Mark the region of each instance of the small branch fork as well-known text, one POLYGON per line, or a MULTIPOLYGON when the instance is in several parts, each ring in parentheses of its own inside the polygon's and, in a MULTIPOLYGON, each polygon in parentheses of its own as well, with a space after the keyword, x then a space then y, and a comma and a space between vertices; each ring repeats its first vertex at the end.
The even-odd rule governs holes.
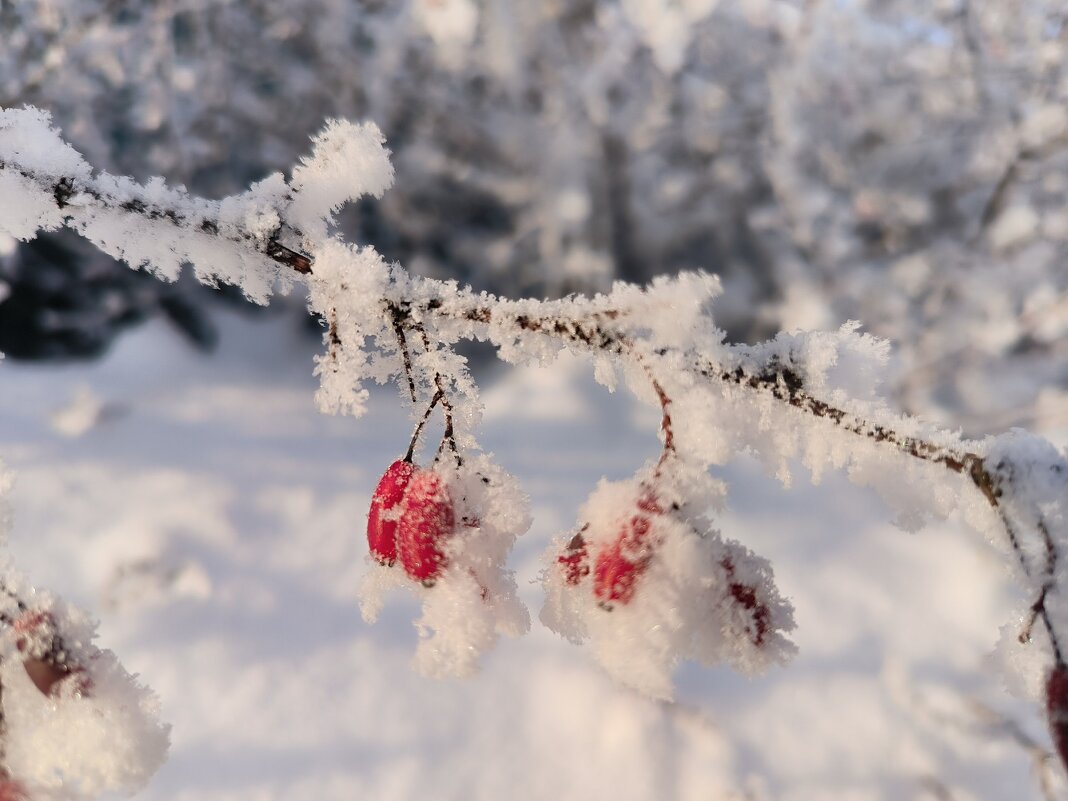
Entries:
MULTIPOLYGON (((451 451, 459 468, 463 464, 455 438, 453 411, 453 407, 444 388, 444 380, 440 373, 435 373, 434 382, 436 389, 435 397, 439 398, 443 409, 444 419, 444 427, 443 438, 437 456, 440 457, 447 444, 451 451)), ((426 354, 431 352, 431 345, 429 337, 421 324, 417 324, 413 327, 420 334, 426 354)))
MULTIPOLYGON (((807 414, 830 421, 838 428, 879 443, 885 443, 912 457, 934 464, 939 464, 956 473, 966 476, 986 499, 1001 521, 1012 549, 1025 576, 1032 579, 1033 571, 1015 526, 1002 503, 1005 479, 986 467, 984 458, 971 451, 960 452, 914 437, 902 435, 884 426, 871 423, 812 396, 806 392, 802 378, 788 367, 773 364, 760 374, 749 374, 739 367, 730 372, 708 363, 698 371, 707 377, 769 392, 776 398, 807 414)), ((1035 619, 1041 619, 1048 634, 1056 666, 1065 666, 1063 651, 1046 607, 1047 595, 1053 588, 1059 554, 1045 521, 1039 517, 1037 528, 1045 546, 1046 562, 1042 574, 1042 586, 1031 608, 1030 617, 1020 635, 1021 642, 1029 642, 1035 619)))
MULTIPOLYGON (((870 422, 809 394, 801 376, 787 366, 772 364, 761 367, 726 367, 697 357, 690 368, 705 378, 768 395, 809 416, 823 419, 838 429, 893 448, 913 458, 940 465, 969 479, 999 516, 1021 568, 1027 577, 1035 577, 1015 526, 1002 503, 1006 479, 987 468, 984 459, 974 452, 940 445, 920 438, 901 434, 884 425, 870 422)), ((436 298, 414 305, 410 300, 386 298, 412 394, 415 386, 405 332, 418 332, 428 353, 430 341, 420 320, 435 317, 492 325, 504 324, 529 333, 537 333, 600 352, 640 359, 628 337, 610 325, 621 315, 618 310, 603 310, 574 319, 565 315, 536 316, 510 313, 506 304, 484 300, 457 303, 436 298)), ((0 161, 0 170, 11 169, 42 186, 50 186, 58 208, 65 209, 76 194, 91 197, 97 207, 119 210, 237 242, 302 275, 313 275, 314 257, 284 246, 280 240, 292 232, 282 226, 268 238, 241 233, 224 235, 218 223, 209 219, 189 219, 179 211, 147 204, 141 200, 121 201, 92 185, 86 186, 67 178, 43 177, 0 161)), ((1031 616, 1020 637, 1029 640, 1034 621, 1041 620, 1049 636, 1056 666, 1065 667, 1064 652, 1045 604, 1052 589, 1059 554, 1045 521, 1039 516, 1036 527, 1046 547, 1046 560, 1041 576, 1041 588, 1031 608, 1031 616)), ((425 418, 439 402, 445 413, 445 433, 439 453, 447 444, 460 464, 452 422, 452 406, 445 391, 443 377, 437 373, 434 380, 436 391, 425 418)), ((661 385, 643 362, 658 395, 663 413, 664 449, 658 470, 674 450, 674 439, 668 407, 671 401, 661 385)), ((418 437, 425 420, 418 425, 413 440, 418 437)))
MULTIPOLYGON (((463 463, 455 437, 453 405, 445 389, 443 376, 436 372, 434 376, 435 392, 428 407, 415 429, 404 461, 411 461, 420 434, 436 405, 441 404, 443 410, 444 426, 443 438, 437 454, 439 458, 447 445, 454 457, 459 468, 463 463)), ((391 301, 386 301, 387 306, 402 357, 407 381, 413 403, 417 400, 412 360, 407 347, 405 329, 410 328, 420 336, 425 352, 429 354, 432 348, 429 337, 422 323, 412 321, 409 304, 402 305, 391 301)))
POLYGON ((440 390, 433 395, 430 403, 419 420, 414 430, 407 450, 403 461, 411 462, 422 430, 428 421, 434 409, 444 396, 440 390))
POLYGON ((673 423, 669 408, 672 401, 646 361, 641 356, 637 357, 648 377, 658 398, 662 410, 661 430, 664 436, 662 452, 655 469, 654 476, 659 478, 665 464, 669 458, 677 453, 674 438, 673 423))

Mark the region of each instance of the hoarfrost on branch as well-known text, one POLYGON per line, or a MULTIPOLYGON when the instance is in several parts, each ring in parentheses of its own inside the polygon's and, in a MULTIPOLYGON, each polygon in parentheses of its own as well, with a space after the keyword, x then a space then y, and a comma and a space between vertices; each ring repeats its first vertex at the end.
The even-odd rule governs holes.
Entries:
MULTIPOLYGON (((39 231, 68 226, 114 257, 173 281, 188 263, 202 282, 234 284, 259 303, 301 281, 311 308, 325 321, 324 352, 317 360, 318 404, 325 413, 363 414, 367 382, 396 383, 418 419, 409 458, 430 415, 441 409, 446 431, 432 466, 457 522, 432 581, 414 582, 398 567, 371 568, 362 591, 362 613, 372 621, 381 609, 384 591, 399 587, 415 592, 423 602, 416 667, 430 675, 469 674, 500 633, 516 637, 530 626, 506 557, 531 521, 519 483, 480 449, 477 436, 481 411, 477 385, 454 345, 463 340, 487 340, 509 364, 549 363, 566 350, 592 361, 598 379, 612 387, 620 377, 638 398, 661 409, 661 449, 627 481, 600 484, 579 511, 575 527, 552 542, 545 555, 543 623, 573 641, 588 642, 595 659, 618 680, 659 699, 672 696, 672 670, 684 659, 755 673, 790 659, 792 607, 777 591, 771 565, 717 526, 727 490, 708 471, 742 453, 751 454, 787 486, 797 461, 816 479, 833 469, 882 494, 907 529, 953 515, 1002 550, 1028 597, 1017 647, 1056 673, 1065 669, 1064 547, 1068 539, 1068 461, 1051 444, 1021 431, 977 442, 894 412, 879 399, 879 384, 889 346, 850 323, 836 331, 782 334, 757 346, 728 345, 709 310, 721 287, 716 276, 693 271, 643 287, 618 282, 608 293, 553 301, 511 300, 419 276, 331 233, 334 215, 345 203, 387 191, 394 176, 382 135, 374 125, 330 120, 290 179, 274 173, 237 196, 210 202, 155 178, 144 184, 94 171, 55 131, 46 112, 27 108, 0 110, 0 233, 29 241, 39 231)), ((83 672, 89 681, 56 708, 92 704, 128 738, 116 736, 63 774, 63 792, 91 794, 141 780, 160 759, 163 728, 134 714, 153 705, 89 645, 81 617, 50 601, 26 601, 13 572, 6 581, 12 609, 3 618, 12 632, 27 611, 47 612, 52 640, 62 637, 76 656, 62 679, 72 687, 83 672), (107 765, 136 765, 127 776, 107 765)), ((81 724, 55 715, 42 723, 17 689, 19 659, 9 658, 4 672, 4 693, 14 693, 6 723, 13 744, 21 727, 34 728, 6 757, 22 781, 47 785, 36 742, 81 724)))

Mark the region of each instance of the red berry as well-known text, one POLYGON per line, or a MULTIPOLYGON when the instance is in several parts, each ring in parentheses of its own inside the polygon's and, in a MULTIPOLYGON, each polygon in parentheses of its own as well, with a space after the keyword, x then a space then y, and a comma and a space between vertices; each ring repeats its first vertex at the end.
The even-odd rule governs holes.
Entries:
POLYGON ((23 655, 23 666, 28 676, 42 694, 52 696, 57 695, 59 683, 70 676, 78 675, 77 691, 81 694, 87 694, 92 683, 85 673, 84 667, 72 661, 63 644, 52 616, 49 612, 40 610, 27 610, 14 621, 13 627, 17 636, 16 647, 23 655))
POLYGON ((655 494, 647 488, 645 488, 637 503, 639 509, 652 515, 662 514, 663 511, 655 494))
POLYGON ((754 645, 759 647, 763 644, 770 626, 770 611, 766 604, 758 601, 755 588, 742 582, 734 581, 735 569, 733 560, 729 557, 725 557, 720 563, 730 581, 729 590, 733 599, 742 607, 752 613, 753 627, 749 630, 754 645))
POLYGON ((1054 667, 1047 680, 1046 689, 1046 701, 1048 720, 1053 741, 1063 765, 1068 769, 1068 667, 1059 664, 1054 667))
POLYGON ((399 460, 390 465, 380 480, 373 494, 368 515, 367 528, 368 543, 371 554, 380 564, 392 566, 397 559, 396 533, 398 521, 395 509, 401 502, 415 470, 415 465, 410 462, 399 460))
POLYGON ((34 641, 38 640, 51 639, 55 632, 55 625, 53 616, 49 612, 37 609, 27 609, 20 614, 13 624, 14 630, 18 636, 16 643, 18 648, 21 652, 34 645, 34 641))
POLYGON ((557 562, 562 566, 566 582, 570 585, 577 585, 590 571, 587 545, 581 533, 588 529, 587 523, 570 541, 561 555, 557 558, 557 562))
POLYGON ((646 490, 637 502, 638 512, 623 525, 616 540, 598 554, 594 570, 594 594, 604 608, 610 609, 614 601, 625 605, 633 599, 637 580, 646 569, 652 557, 653 542, 650 533, 652 529, 651 516, 659 515, 662 511, 654 494, 646 490))
POLYGON ((28 801, 28 796, 25 789, 21 784, 10 777, 6 772, 0 769, 0 801, 28 801))
POLYGON ((434 581, 442 572, 447 563, 442 544, 454 532, 455 520, 453 505, 444 482, 438 474, 430 470, 415 472, 410 481, 402 502, 397 532, 397 548, 402 566, 410 577, 428 584, 434 581))

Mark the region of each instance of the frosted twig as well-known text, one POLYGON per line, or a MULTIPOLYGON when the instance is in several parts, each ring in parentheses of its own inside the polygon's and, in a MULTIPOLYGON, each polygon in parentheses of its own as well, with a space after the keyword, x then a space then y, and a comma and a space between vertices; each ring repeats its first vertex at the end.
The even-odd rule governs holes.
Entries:
POLYGON ((418 440, 423 428, 428 421, 434 409, 443 398, 445 394, 439 389, 434 395, 425 411, 417 423, 412 435, 408 449, 404 457, 404 461, 411 461, 418 443, 418 440))
MULTIPOLYGON (((1002 508, 1003 479, 993 473, 966 439, 956 448, 897 432, 888 424, 862 418, 811 394, 799 372, 779 363, 723 365, 694 353, 691 370, 705 378, 768 395, 809 416, 823 420, 838 429, 893 448, 904 454, 967 476, 1000 517, 1008 539, 1026 576, 1032 573, 1014 524, 1002 508)), ((588 309, 569 310, 566 301, 518 303, 484 293, 478 294, 426 279, 419 279, 428 297, 419 300, 401 294, 383 298, 401 344, 406 327, 418 332, 428 353, 431 345, 420 320, 437 318, 510 328, 522 333, 539 334, 596 352, 637 359, 631 340, 617 327, 625 312, 618 309, 603 309, 591 314, 588 309), (552 313, 531 313, 539 307, 552 313)), ((120 199, 96 178, 45 175, 23 165, 15 166, 0 160, 0 173, 12 170, 37 184, 48 187, 60 211, 74 203, 133 215, 163 225, 191 229, 241 245, 304 277, 315 275, 315 256, 283 243, 300 238, 301 232, 285 218, 267 234, 249 231, 230 221, 224 224, 218 219, 219 204, 192 198, 178 190, 170 196, 185 201, 169 206, 138 197, 120 199)), ((1064 664, 1060 640, 1045 606, 1058 555, 1051 537, 1039 530, 1047 546, 1046 578, 1032 608, 1047 630, 1056 664, 1064 664)), ((452 408, 439 373, 433 378, 445 413, 444 442, 461 462, 455 438, 452 408)), ((665 454, 674 445, 670 424, 665 430, 665 454)), ((666 410, 664 389, 654 382, 662 405, 666 410)), ((413 389, 409 358, 405 365, 413 389)), ((331 339, 333 343, 336 323, 332 322, 331 339)))
POLYGON ((652 369, 645 360, 639 357, 638 359, 649 379, 657 396, 662 411, 661 430, 664 435, 663 449, 655 471, 658 475, 665 463, 670 456, 676 453, 676 448, 674 440, 674 430, 671 415, 668 408, 672 402, 660 381, 658 381, 652 369))
POLYGON ((397 305, 390 303, 388 306, 393 326, 398 342, 398 347, 402 357, 410 396, 413 403, 417 401, 416 389, 412 367, 411 356, 407 347, 405 329, 403 323, 404 319, 402 313, 397 305))
MULTIPOLYGON (((442 442, 438 451, 439 456, 447 444, 456 460, 458 466, 462 466, 462 458, 456 443, 453 413, 453 407, 444 386, 444 380, 440 373, 434 372, 434 383, 437 391, 435 395, 442 405, 445 423, 442 442)), ((414 328, 420 334, 425 351, 429 354, 431 350, 431 343, 424 327, 415 323, 414 328)))
MULTIPOLYGON (((978 491, 994 515, 933 492, 919 508, 904 506, 907 516, 964 512, 977 527, 1005 535, 1033 598, 1032 614, 1047 630, 1055 667, 1064 667, 1062 639, 1046 606, 1055 595, 1062 518, 1043 510, 1059 508, 1068 462, 1049 442, 1011 436, 985 442, 973 441, 895 413, 868 398, 877 383, 872 374, 885 360, 885 346, 848 325, 836 333, 786 334, 759 346, 727 346, 704 306, 719 290, 718 279, 701 273, 655 280, 646 288, 618 283, 610 294, 550 301, 513 300, 414 275, 330 233, 336 210, 363 195, 384 193, 394 176, 382 135, 375 126, 330 121, 289 181, 275 173, 238 196, 208 202, 154 179, 144 186, 126 178, 98 175, 61 137, 43 111, 0 111, 0 195, 12 212, 1 224, 16 238, 30 239, 39 231, 69 226, 133 267, 148 265, 169 279, 191 262, 201 281, 234 283, 264 303, 278 280, 304 280, 312 309, 328 318, 327 357, 319 363, 321 410, 362 414, 367 380, 406 382, 411 397, 430 386, 433 396, 411 439, 409 458, 434 407, 440 402, 445 422, 436 468, 446 448, 455 456, 459 498, 477 506, 481 471, 496 469, 477 453, 477 386, 452 344, 462 339, 489 341, 505 361, 546 361, 565 348, 593 355, 608 382, 617 366, 635 387, 648 377, 662 413, 663 448, 659 462, 632 481, 601 485, 585 508, 574 543, 556 563, 567 567, 551 627, 582 640, 585 611, 564 598, 583 582, 594 581, 593 599, 626 602, 640 576, 675 544, 679 570, 664 571, 662 590, 680 599, 711 592, 701 603, 725 610, 726 637, 704 631, 704 617, 674 622, 675 641, 649 643, 649 655, 660 654, 647 676, 613 661, 614 675, 661 698, 670 692, 665 670, 680 653, 708 664, 725 659, 749 671, 788 657, 793 647, 782 634, 793 628, 792 612, 771 581, 771 565, 703 523, 697 529, 674 512, 688 504, 707 506, 718 491, 707 472, 736 449, 755 449, 784 466, 802 447, 818 467, 856 465, 860 474, 872 467, 869 454, 881 447, 961 477, 978 491), (642 483, 654 474, 671 509, 661 509, 641 494, 642 483), (842 387, 828 370, 841 359, 856 363, 842 387), (709 427, 708 436, 680 439, 677 424, 709 427), (620 527, 605 510, 635 509, 620 527), (706 417, 709 404, 722 404, 723 424, 706 417), (408 352, 409 333, 419 336, 425 353, 408 352), (701 549, 701 563, 685 556, 690 546, 701 549), (583 530, 591 515, 606 519, 583 530)), ((488 562, 501 578, 507 546, 518 534, 514 523, 498 530, 488 562)), ((886 491, 927 491, 926 482, 906 482, 886 491)))

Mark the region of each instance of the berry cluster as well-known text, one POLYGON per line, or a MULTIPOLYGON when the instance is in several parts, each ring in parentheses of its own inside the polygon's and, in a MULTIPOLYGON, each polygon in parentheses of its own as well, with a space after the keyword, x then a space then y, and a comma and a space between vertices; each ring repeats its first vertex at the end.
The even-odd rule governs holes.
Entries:
POLYGON ((673 457, 668 465, 651 466, 629 481, 602 482, 580 511, 577 533, 550 548, 545 581, 548 596, 540 618, 548 627, 576 643, 589 643, 598 662, 618 680, 655 697, 670 697, 672 668, 684 658, 710 665, 725 662, 744 672, 760 671, 789 657, 794 649, 784 635, 793 627, 792 610, 773 585, 769 565, 743 546, 723 538, 706 517, 706 508, 721 490, 703 472, 673 457))
POLYGON ((519 599, 514 574, 506 568, 507 558, 516 539, 530 524, 526 501, 516 481, 483 453, 466 449, 461 457, 450 450, 427 467, 418 466, 408 457, 391 464, 378 483, 368 513, 367 540, 372 560, 380 567, 365 572, 359 592, 363 618, 370 623, 378 617, 386 594, 396 589, 415 590, 423 612, 415 624, 420 634, 414 661, 416 669, 429 676, 467 676, 476 672, 479 656, 493 645, 499 635, 519 636, 529 629, 529 614, 519 599))
MULTIPOLYGON (((602 610, 611 611, 615 605, 626 605, 634 599, 640 578, 646 571, 664 537, 664 533, 657 520, 665 513, 653 488, 643 481, 629 514, 625 514, 609 537, 598 531, 597 539, 601 544, 593 563, 592 593, 602 610)), ((587 520, 555 559, 566 584, 571 587, 579 587, 591 573, 588 539, 591 535, 591 523, 587 520)))
POLYGON ((385 471, 373 494, 368 516, 367 537, 372 557, 382 565, 393 566, 398 558, 407 576, 431 587, 446 567, 445 542, 452 536, 455 526, 454 505, 443 477, 433 469, 420 468, 406 458, 395 462, 385 471))
MULTIPOLYGON (((603 610, 611 610, 614 604, 627 604, 633 599, 639 577, 644 573, 656 549, 660 536, 654 529, 654 519, 664 513, 653 490, 644 484, 632 514, 626 518, 609 544, 598 552, 593 569, 593 593, 603 610)), ((589 530, 591 525, 586 521, 556 559, 569 586, 578 586, 590 573, 588 546, 585 535, 589 530)))
POLYGON ((614 541, 598 555, 594 570, 594 593, 604 608, 610 609, 612 603, 626 604, 633 598, 637 581, 645 571, 658 543, 658 539, 653 529, 653 519, 664 513, 651 489, 644 486, 633 513, 625 522, 614 541))
MULTIPOLYGON (((646 571, 671 530, 678 528, 700 540, 708 536, 683 515, 681 497, 664 504, 664 496, 679 495, 679 486, 670 486, 687 469, 675 446, 672 419, 669 407, 672 402, 657 379, 649 372, 649 376, 662 406, 663 450, 650 478, 639 481, 637 495, 623 507, 630 510, 609 535, 598 534, 596 538, 601 542, 593 567, 592 593, 601 609, 609 611, 617 604, 626 605, 634 599, 639 580, 646 571)), ((760 599, 757 586, 737 579, 734 557, 728 553, 718 559, 721 583, 727 587, 729 597, 748 620, 745 628, 750 642, 758 649, 763 646, 771 624, 771 612, 768 604, 760 599)), ((591 523, 587 520, 555 559, 567 587, 577 588, 590 573, 588 540, 591 535, 591 523)))
MULTIPOLYGON (((791 655, 793 648, 783 634, 793 627, 792 610, 775 589, 768 564, 737 543, 724 540, 704 516, 724 489, 708 474, 706 465, 677 452, 669 409, 671 401, 658 380, 647 372, 662 407, 663 449, 659 459, 630 481, 601 484, 580 512, 580 524, 566 543, 553 545, 544 579, 548 595, 541 617, 548 627, 577 643, 589 641, 599 662, 619 680, 659 698, 669 696, 672 668, 684 657, 710 665, 726 661, 746 672, 758 671, 791 655)), ((424 615, 416 624, 423 637, 415 664, 433 676, 471 672, 478 653, 493 642, 495 633, 522 633, 528 616, 516 597, 514 580, 505 567, 510 546, 530 521, 515 509, 526 502, 513 480, 467 443, 461 450, 452 434, 450 402, 437 379, 437 390, 414 433, 406 455, 386 468, 372 496, 367 521, 367 540, 372 560, 388 568, 400 563, 401 570, 374 570, 366 575, 361 603, 365 619, 373 621, 381 607, 380 591, 396 586, 436 587, 433 592, 420 594, 424 615), (421 429, 438 404, 445 411, 445 433, 431 466, 420 467, 413 458, 421 429)))

